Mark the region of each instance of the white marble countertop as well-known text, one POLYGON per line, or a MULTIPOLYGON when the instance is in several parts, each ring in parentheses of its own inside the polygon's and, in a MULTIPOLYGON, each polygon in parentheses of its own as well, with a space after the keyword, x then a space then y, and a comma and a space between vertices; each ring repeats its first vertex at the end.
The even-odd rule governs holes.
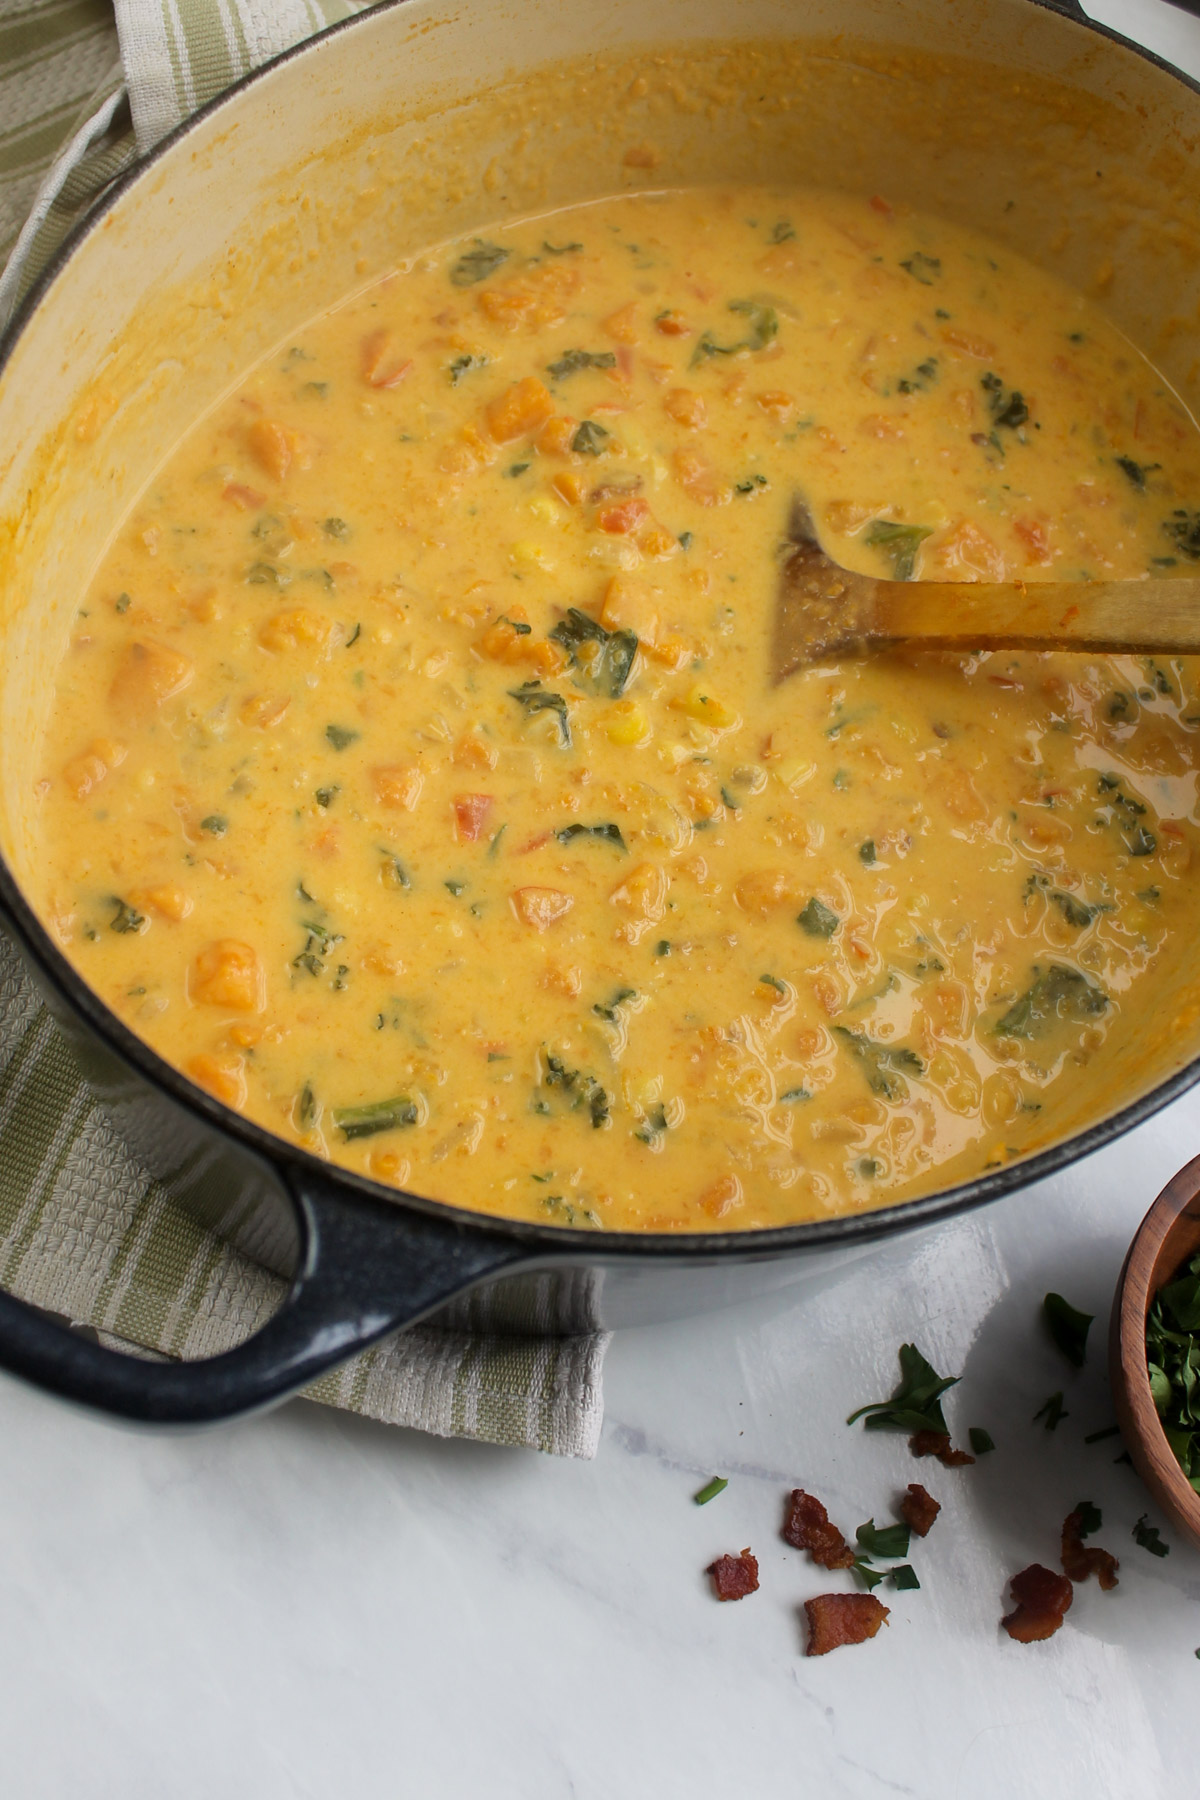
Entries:
MULTIPOLYGON (((1145 1800, 1197 1792, 1196 1721, 1200 1716, 1200 1557, 1165 1530, 1171 1554, 1160 1561, 1133 1543, 1133 1521, 1153 1507, 1112 1439, 1087 1447, 1082 1436, 1111 1422, 1103 1344, 1113 1284, 1130 1234, 1163 1182, 1200 1148, 1200 1095, 1193 1095, 1085 1165, 937 1232, 893 1245, 826 1284, 713 1316, 620 1336, 609 1354, 604 1442, 591 1465, 424 1438, 299 1402, 249 1424, 191 1438, 135 1436, 0 1379, 0 1784, 18 1800, 613 1800, 870 1799, 899 1793, 923 1800, 1145 1800), (927 1542, 913 1541, 921 1592, 882 1592, 891 1622, 874 1642, 818 1660, 803 1657, 802 1600, 846 1581, 825 1576, 778 1536, 786 1490, 806 1485, 845 1527, 891 1514, 898 1491, 920 1478, 945 1505, 927 1542), (946 1401, 952 1423, 988 1427, 998 1448, 972 1470, 913 1463, 901 1438, 844 1426, 850 1408, 891 1391, 897 1345, 909 1337, 961 1384, 946 1401), (1122 1559, 1117 1591, 1081 1586, 1062 1632, 1044 1645, 1017 1646, 997 1629, 1008 1576, 1036 1559, 1055 1564, 1062 1516, 1082 1497, 1102 1506, 1100 1541, 1122 1559), (1097 1316, 1087 1368, 1076 1376, 1042 1335, 1038 1307, 1052 1287, 1097 1316), (702 1572, 714 1555, 750 1544, 761 1561, 761 1591, 737 1605, 717 1605, 702 1572), (1041 1401, 1063 1387, 1069 1415, 1054 1434, 1031 1422, 1041 1401), (703 1509, 690 1496, 718 1471, 731 1485, 703 1509)), ((1151 0, 1100 0, 1090 9, 1200 74, 1200 23, 1151 0)))

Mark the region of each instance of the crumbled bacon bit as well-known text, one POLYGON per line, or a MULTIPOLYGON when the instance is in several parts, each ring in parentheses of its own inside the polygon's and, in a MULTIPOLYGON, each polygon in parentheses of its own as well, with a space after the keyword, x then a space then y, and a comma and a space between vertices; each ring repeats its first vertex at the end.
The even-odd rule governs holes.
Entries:
POLYGON ((1062 1529, 1061 1560, 1066 1575, 1073 1582, 1082 1582, 1094 1573, 1102 1590, 1108 1591, 1117 1585, 1118 1560, 1110 1553, 1097 1546, 1085 1546, 1081 1530, 1081 1513, 1077 1509, 1066 1516, 1062 1529))
POLYGON ((722 1601, 738 1600, 757 1590, 759 1585, 757 1560, 748 1547, 736 1556, 724 1555, 716 1559, 706 1571, 712 1578, 717 1598, 722 1601))
POLYGON ((1040 1564, 1033 1564, 1012 1578, 1010 1585, 1016 1606, 1013 1612, 1002 1618, 1002 1625, 1012 1638, 1023 1643, 1040 1641, 1052 1636, 1061 1626, 1072 1601, 1073 1591, 1071 1581, 1040 1564))
POLYGON ((935 1500, 921 1484, 909 1484, 900 1504, 900 1512, 913 1531, 922 1538, 926 1536, 941 1510, 940 1503, 935 1500))
POLYGON ((841 1646, 861 1643, 874 1636, 890 1613, 873 1594, 833 1594, 815 1596, 804 1603, 809 1626, 809 1637, 806 1654, 810 1656, 823 1655, 841 1646))
POLYGON ((949 1434, 926 1429, 922 1429, 909 1438, 909 1447, 914 1457, 934 1456, 947 1467, 965 1466, 975 1462, 976 1458, 963 1450, 951 1450, 949 1434))
POLYGON ((794 1490, 789 1497, 782 1534, 786 1542, 798 1549, 807 1550, 815 1564, 830 1569, 851 1567, 855 1560, 855 1553, 847 1544, 842 1532, 830 1522, 825 1508, 819 1500, 802 1490, 794 1490))

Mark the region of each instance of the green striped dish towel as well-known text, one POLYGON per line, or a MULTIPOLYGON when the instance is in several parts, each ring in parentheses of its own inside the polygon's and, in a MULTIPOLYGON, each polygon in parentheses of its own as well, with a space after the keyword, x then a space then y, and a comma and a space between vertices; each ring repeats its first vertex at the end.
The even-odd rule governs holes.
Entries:
MULTIPOLYGON (((25 1301, 96 1330, 102 1341, 130 1351, 194 1359, 225 1351, 266 1320, 284 1292, 283 1282, 198 1226, 131 1157, 90 1092, 11 944, 0 935, 0 1284, 25 1301)), ((199 106, 258 63, 360 8, 343 0, 116 0, 115 20, 110 0, 0 0, 0 326, 72 225, 123 169, 199 106)), ((594 1456, 602 1418, 601 1372, 607 1333, 545 1339, 418 1326, 355 1359, 307 1389, 308 1398, 430 1432, 583 1457, 594 1456)), ((486 1298, 462 1310, 486 1325, 486 1298)), ((555 1297, 549 1287, 542 1300, 551 1320, 555 1297)))

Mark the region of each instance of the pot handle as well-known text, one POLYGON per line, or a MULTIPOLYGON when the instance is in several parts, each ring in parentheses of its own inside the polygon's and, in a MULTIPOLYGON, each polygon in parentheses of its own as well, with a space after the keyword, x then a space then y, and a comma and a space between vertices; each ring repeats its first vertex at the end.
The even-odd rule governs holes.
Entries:
POLYGON ((182 1363, 150 1361, 97 1344, 10 1295, 0 1292, 0 1368, 51 1392, 131 1422, 149 1425, 198 1426, 231 1419, 265 1408, 491 1275, 533 1261, 528 1250, 506 1235, 373 1200, 323 1178, 304 1174, 294 1178, 290 1194, 299 1216, 302 1244, 300 1264, 286 1299, 261 1330, 235 1348, 207 1359, 182 1363))

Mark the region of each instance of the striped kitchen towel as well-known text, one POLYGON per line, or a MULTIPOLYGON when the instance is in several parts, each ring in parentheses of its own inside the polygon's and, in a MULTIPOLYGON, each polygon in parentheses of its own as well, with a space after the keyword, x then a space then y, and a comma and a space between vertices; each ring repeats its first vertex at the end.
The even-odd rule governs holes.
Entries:
MULTIPOLYGON (((266 1320, 280 1299, 285 1284, 197 1225, 131 1157, 86 1085, 13 947, 0 935, 0 1286, 35 1305, 91 1327, 112 1345, 193 1360, 226 1350, 266 1320)), ((0 0, 0 326, 68 231, 119 173, 209 98, 267 58, 360 8, 343 0, 116 0, 115 20, 110 0, 0 0)), ((594 1456, 602 1418, 601 1372, 607 1333, 545 1338, 490 1334, 484 1297, 460 1309, 465 1329, 414 1328, 354 1360, 308 1389, 308 1397, 380 1420, 431 1432, 584 1457, 594 1456)), ((548 1286, 532 1303, 552 1326, 557 1297, 548 1286)))

